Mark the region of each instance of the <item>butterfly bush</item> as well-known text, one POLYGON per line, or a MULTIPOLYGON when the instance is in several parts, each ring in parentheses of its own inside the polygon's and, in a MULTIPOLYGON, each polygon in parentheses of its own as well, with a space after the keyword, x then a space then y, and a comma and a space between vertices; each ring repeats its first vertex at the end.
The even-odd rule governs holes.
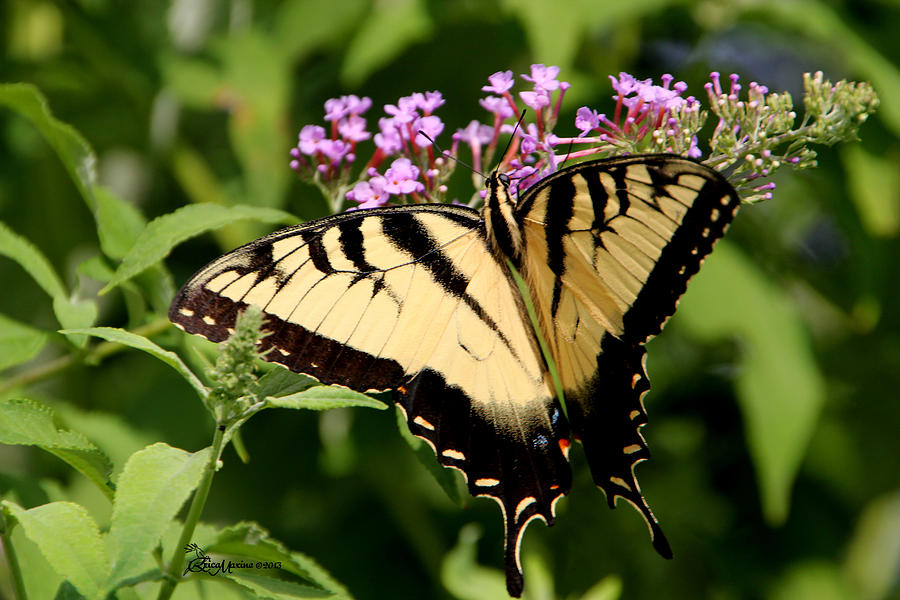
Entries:
MULTIPOLYGON (((554 134, 568 82, 559 80, 559 67, 536 64, 520 77, 530 89, 512 93, 517 81, 512 71, 499 71, 489 76, 478 105, 488 114, 451 134, 448 148, 442 146, 445 124, 435 112, 446 102, 439 91, 414 93, 386 106, 373 134, 365 115, 372 106, 371 98, 348 95, 326 101, 324 121, 331 126, 307 125, 301 129, 297 146, 291 149, 291 168, 320 188, 336 213, 349 202, 350 208, 370 208, 392 203, 447 202, 447 182, 458 164, 466 164, 472 172, 474 188, 479 190, 483 172, 492 165, 510 177, 514 195, 565 165, 585 159, 644 153, 673 153, 693 158, 723 173, 747 203, 771 198, 775 183, 759 181, 785 165, 798 169, 815 167, 816 155, 808 144, 832 144, 855 139, 860 126, 879 104, 871 84, 842 81, 832 84, 820 72, 804 75, 804 114, 799 123, 790 93, 771 93, 766 86, 750 81, 745 90, 737 74, 730 75, 725 83, 716 71, 704 86, 706 103, 687 93, 687 84, 665 73, 656 85, 651 78, 640 80, 625 72, 610 78, 614 104, 611 113, 601 113, 587 105, 577 109, 569 136, 554 134), (358 165, 358 144, 371 140, 374 147, 364 165, 358 165), (702 147, 701 135, 711 118, 718 120, 702 147)), ((475 206, 485 194, 483 188, 468 201, 475 206)))

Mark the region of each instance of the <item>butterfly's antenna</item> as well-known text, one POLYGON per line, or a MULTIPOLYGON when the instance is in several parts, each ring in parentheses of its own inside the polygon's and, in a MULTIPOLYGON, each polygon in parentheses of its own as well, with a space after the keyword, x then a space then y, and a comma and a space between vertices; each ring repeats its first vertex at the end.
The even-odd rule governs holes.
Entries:
MULTIPOLYGON (((510 151, 513 142, 515 138, 516 133, 520 128, 522 122, 523 122, 527 109, 523 109, 523 110, 513 129, 512 135, 502 155, 503 157, 500 163, 501 164, 506 161, 506 156, 510 151)), ((518 196, 518 183, 516 183, 515 190, 515 195, 518 196)), ((516 181, 521 178, 515 178, 515 182, 516 181)), ((511 178, 510 181, 514 181, 511 178)))
POLYGON ((559 164, 565 163, 569 158, 569 156, 571 153, 572 148, 574 144, 573 140, 569 142, 569 143, 565 157, 559 164))
POLYGON ((473 167, 464 161, 452 155, 446 151, 442 150, 435 140, 422 130, 418 130, 418 134, 424 137, 439 151, 441 155, 454 161, 464 166, 481 177, 485 177, 482 173, 478 171, 473 167))

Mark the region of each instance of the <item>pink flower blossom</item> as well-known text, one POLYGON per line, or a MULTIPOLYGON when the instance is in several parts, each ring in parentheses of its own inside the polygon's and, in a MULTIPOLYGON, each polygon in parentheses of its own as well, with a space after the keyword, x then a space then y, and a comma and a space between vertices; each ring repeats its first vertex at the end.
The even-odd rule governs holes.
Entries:
POLYGON ((506 71, 499 71, 493 74, 488 78, 491 85, 482 87, 482 91, 498 94, 502 94, 509 91, 514 86, 514 78, 513 73, 510 69, 506 71))
POLYGON ((595 128, 599 127, 600 121, 600 116, 596 111, 585 106, 580 108, 576 111, 575 126, 582 132, 579 136, 583 136, 595 128))
POLYGON ((354 114, 352 114, 338 123, 338 131, 344 139, 353 142, 360 142, 368 139, 372 136, 366 129, 366 119, 354 114))
POLYGON ((419 93, 414 93, 413 97, 417 107, 428 116, 445 103, 441 93, 438 91, 429 91, 431 92, 419 93))
POLYGON ((514 112, 507 99, 502 97, 493 96, 489 96, 479 100, 479 104, 488 111, 501 119, 506 119, 513 116, 514 112))
POLYGON ((415 131, 422 131, 433 140, 443 132, 445 126, 439 117, 431 115, 423 117, 415 121, 412 128, 415 131))
POLYGON ((350 144, 342 140, 334 140, 326 139, 319 142, 317 149, 319 152, 328 158, 334 163, 338 163, 343 158, 350 152, 351 148, 350 144))
POLYGON ((524 91, 519 93, 520 97, 525 104, 536 111, 542 108, 550 105, 551 101, 549 92, 544 90, 538 90, 536 91, 524 91))
POLYGON ((326 131, 323 127, 315 125, 306 125, 301 130, 299 136, 299 142, 297 146, 302 153, 310 156, 316 153, 319 142, 325 139, 326 135, 326 131))
POLYGON ((417 180, 419 175, 420 171, 408 158, 397 158, 386 171, 384 177, 386 181, 384 189, 391 194, 407 194, 424 190, 424 185, 417 180))
POLYGON ((559 88, 560 83, 556 78, 561 70, 556 66, 547 67, 542 64, 533 64, 531 67, 531 75, 522 75, 522 78, 534 84, 535 91, 542 90, 549 92, 559 88))
POLYGON ((389 118, 380 118, 379 123, 380 133, 375 134, 374 141, 378 148, 387 155, 391 155, 401 150, 403 148, 401 135, 393 119, 389 118))
POLYGON ((399 98, 397 105, 385 105, 385 112, 392 117, 397 124, 405 124, 411 122, 418 117, 416 101, 413 96, 399 98))
POLYGON ((386 182, 385 178, 381 176, 375 176, 366 181, 359 181, 345 196, 350 200, 359 203, 358 208, 363 209, 381 207, 389 200, 390 194, 384 190, 386 182))

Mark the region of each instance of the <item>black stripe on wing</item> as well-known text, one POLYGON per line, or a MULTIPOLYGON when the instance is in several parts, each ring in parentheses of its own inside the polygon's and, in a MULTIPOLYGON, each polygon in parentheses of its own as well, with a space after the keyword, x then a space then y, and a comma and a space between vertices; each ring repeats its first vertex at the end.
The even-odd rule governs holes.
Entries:
MULTIPOLYGON (((689 279, 698 272, 705 257, 710 254, 716 241, 722 238, 740 206, 740 199, 735 190, 722 175, 708 168, 702 168, 705 181, 676 231, 665 247, 645 284, 630 309, 623 316, 624 330, 623 338, 633 343, 643 343, 659 333, 667 320, 674 313, 680 298, 686 290, 689 279)), ((664 186, 675 184, 684 171, 682 166, 676 162, 657 159, 658 164, 648 170, 659 195, 664 195, 664 186)))
POLYGON ((566 235, 570 233, 569 224, 573 214, 576 189, 571 177, 558 179, 549 187, 549 196, 544 218, 547 247, 547 260, 548 266, 555 276, 551 306, 551 314, 557 314, 562 288, 562 278, 566 268, 566 259, 563 241, 566 235))

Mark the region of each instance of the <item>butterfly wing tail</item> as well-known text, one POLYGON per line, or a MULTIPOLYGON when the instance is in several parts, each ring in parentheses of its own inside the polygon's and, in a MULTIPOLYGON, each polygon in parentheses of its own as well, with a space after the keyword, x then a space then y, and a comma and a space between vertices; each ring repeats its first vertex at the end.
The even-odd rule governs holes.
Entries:
POLYGON ((672 551, 659 523, 642 494, 634 470, 636 464, 651 457, 648 448, 639 429, 648 422, 641 398, 650 388, 644 365, 647 350, 641 345, 632 345, 608 335, 603 341, 603 352, 597 356, 597 374, 588 394, 574 402, 568 402, 571 424, 576 437, 582 442, 595 484, 604 491, 610 507, 614 509, 617 497, 625 499, 639 511, 646 521, 654 548, 665 558, 672 558, 672 551))

